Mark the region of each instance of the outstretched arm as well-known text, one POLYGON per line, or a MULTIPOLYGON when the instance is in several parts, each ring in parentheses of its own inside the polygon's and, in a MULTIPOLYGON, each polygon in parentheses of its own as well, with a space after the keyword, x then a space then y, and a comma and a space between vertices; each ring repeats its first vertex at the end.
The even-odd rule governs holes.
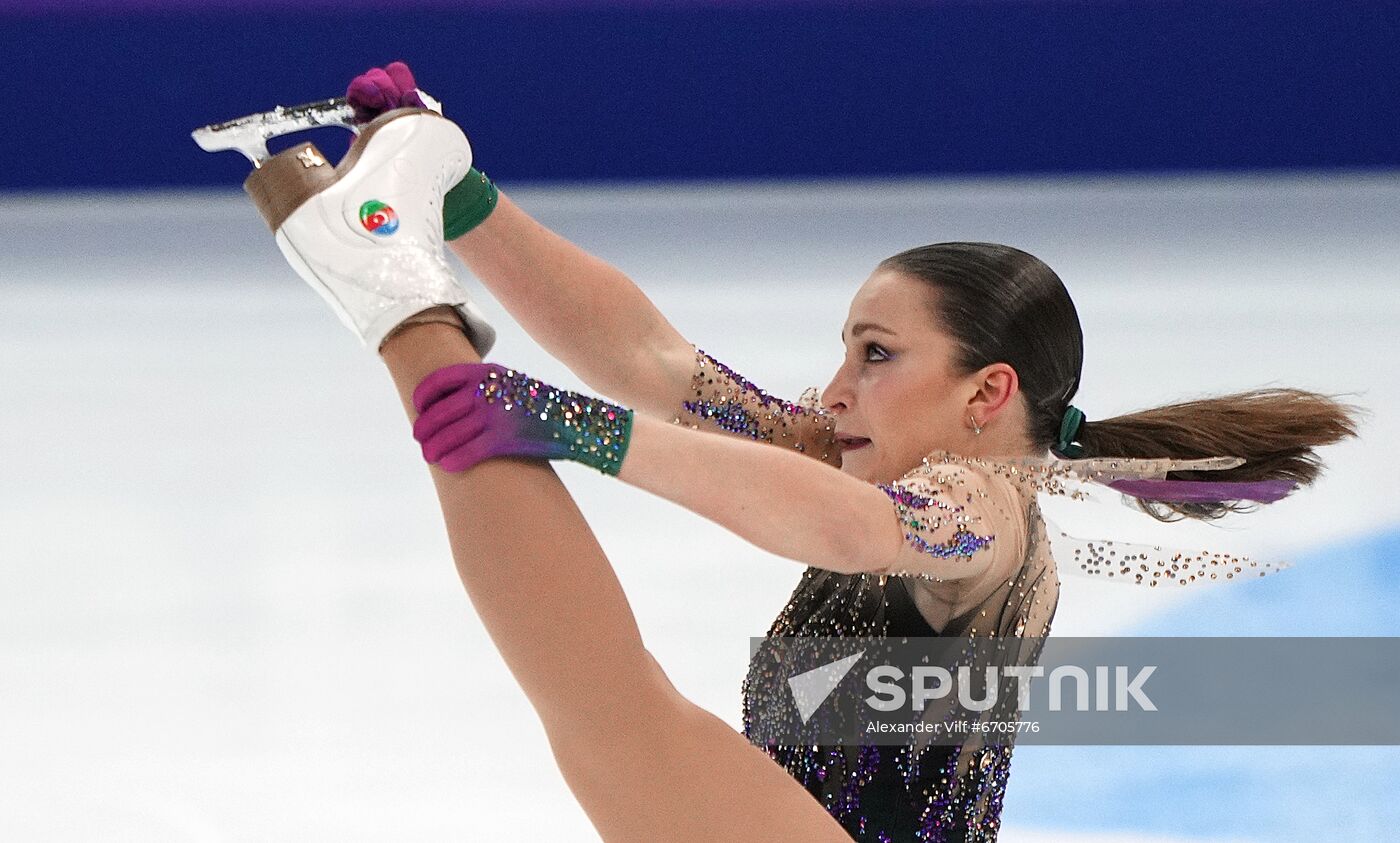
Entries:
MULTIPOLYGON (((459 575, 483 623, 542 720, 564 777, 603 838, 610 841, 696 841, 849 840, 845 832, 795 780, 731 728, 678 693, 642 643, 632 612, 609 563, 571 498, 547 462, 500 458, 455 474, 431 468, 459 575)), ((424 376, 442 366, 479 360, 461 331, 441 324, 408 327, 387 342, 382 352, 410 418, 417 417, 411 395, 424 376)))
POLYGON ((814 566, 844 573, 908 573, 938 580, 963 580, 984 574, 998 549, 992 545, 996 534, 1008 532, 1001 516, 1004 491, 980 474, 953 466, 936 478, 908 476, 892 484, 875 485, 789 451, 689 431, 639 416, 633 422, 632 435, 617 478, 673 501, 725 527, 767 551, 814 566))
POLYGON ((776 554, 838 572, 912 573, 937 581, 977 577, 986 571, 1001 548, 1015 544, 1014 495, 1005 479, 964 466, 920 466, 892 484, 872 485, 794 452, 667 424, 598 397, 557 388, 495 363, 446 366, 428 375, 414 397, 422 412, 414 431, 427 460, 455 472, 495 457, 521 456, 579 461, 680 504, 776 554), (997 533, 1008 534, 1009 541, 995 542, 997 533))

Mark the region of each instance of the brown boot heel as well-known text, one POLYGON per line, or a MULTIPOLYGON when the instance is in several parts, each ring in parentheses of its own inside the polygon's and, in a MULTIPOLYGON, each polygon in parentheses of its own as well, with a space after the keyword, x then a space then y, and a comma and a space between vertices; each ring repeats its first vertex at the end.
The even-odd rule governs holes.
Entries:
POLYGON ((335 182, 338 177, 336 170, 312 143, 305 142, 275 155, 248 176, 243 185, 272 231, 276 232, 290 215, 306 201, 335 182))

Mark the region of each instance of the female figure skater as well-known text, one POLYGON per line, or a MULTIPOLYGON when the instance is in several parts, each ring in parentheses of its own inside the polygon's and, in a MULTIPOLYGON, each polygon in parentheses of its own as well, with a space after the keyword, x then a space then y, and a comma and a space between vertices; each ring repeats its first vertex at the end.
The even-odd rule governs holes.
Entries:
MULTIPOLYGON (((433 471, 460 574, 491 635, 544 722, 562 772, 606 839, 995 840, 1010 747, 973 745, 881 753, 870 747, 762 747, 786 772, 675 691, 644 647, 606 559, 544 459, 575 459, 685 505, 766 549, 809 566, 770 635, 1044 636, 1053 616, 1059 584, 1034 492, 1062 490, 1068 475, 1092 476, 1139 496, 1149 511, 1210 517, 1254 500, 1269 501, 1319 473, 1313 448, 1353 432, 1345 409, 1324 397, 1291 390, 1260 391, 1089 424, 1068 403, 1077 387, 1083 345, 1071 301, 1050 269, 1021 251, 988 244, 947 244, 908 251, 884 262, 858 292, 843 336, 849 351, 820 405, 779 401, 679 337, 624 276, 535 224, 474 172, 453 191, 475 191, 473 203, 439 206, 438 186, 461 180, 471 152, 451 123, 422 110, 394 110, 367 127, 340 174, 272 226, 293 265, 388 364, 433 471), (437 213, 472 230, 453 246, 542 344, 600 390, 625 399, 633 408, 550 387, 513 370, 478 362, 491 337, 441 260, 437 213), (367 238, 330 207, 372 194, 397 196, 399 240, 367 238), (1072 463, 1042 457, 1051 445, 1062 455, 1104 457, 1072 463), (738 436, 720 437, 675 426, 677 421, 738 436)), ((1150 583, 1236 576, 1261 569, 1243 560, 1144 554, 1123 576, 1150 583)), ((766 715, 745 705, 746 730, 766 715)))

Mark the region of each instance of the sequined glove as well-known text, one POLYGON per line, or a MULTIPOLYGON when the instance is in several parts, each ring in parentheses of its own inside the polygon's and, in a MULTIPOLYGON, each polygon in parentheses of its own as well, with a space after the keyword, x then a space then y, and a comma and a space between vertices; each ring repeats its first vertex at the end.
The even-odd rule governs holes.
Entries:
POLYGON ((414 438, 421 443, 425 459, 450 472, 460 472, 493 457, 518 457, 553 460, 564 459, 580 462, 613 476, 619 473, 631 432, 634 411, 596 397, 562 389, 540 382, 521 372, 492 363, 470 363, 443 367, 428 375, 414 390, 413 402, 420 415, 414 425, 414 438))

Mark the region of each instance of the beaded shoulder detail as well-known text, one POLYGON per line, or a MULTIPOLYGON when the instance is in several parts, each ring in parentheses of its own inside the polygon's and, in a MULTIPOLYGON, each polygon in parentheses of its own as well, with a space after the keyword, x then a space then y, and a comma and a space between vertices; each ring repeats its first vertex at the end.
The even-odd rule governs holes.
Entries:
MULTIPOLYGON (((1075 576, 1154 587, 1230 581, 1273 574, 1293 566, 1289 562, 1267 561, 1210 549, 1189 549, 1103 538, 1088 538, 1069 535, 1042 516, 1059 571, 1075 576)), ((1096 500, 1090 482, 1112 490, 1111 483, 1126 480, 1161 480, 1168 472, 1225 470, 1239 466, 1245 461, 1234 456, 1184 460, 1165 458, 1094 458, 1069 460, 1053 457, 972 458, 936 450, 904 477, 938 476, 942 465, 970 465, 1004 478, 1027 494, 1063 495, 1073 500, 1096 500)))

